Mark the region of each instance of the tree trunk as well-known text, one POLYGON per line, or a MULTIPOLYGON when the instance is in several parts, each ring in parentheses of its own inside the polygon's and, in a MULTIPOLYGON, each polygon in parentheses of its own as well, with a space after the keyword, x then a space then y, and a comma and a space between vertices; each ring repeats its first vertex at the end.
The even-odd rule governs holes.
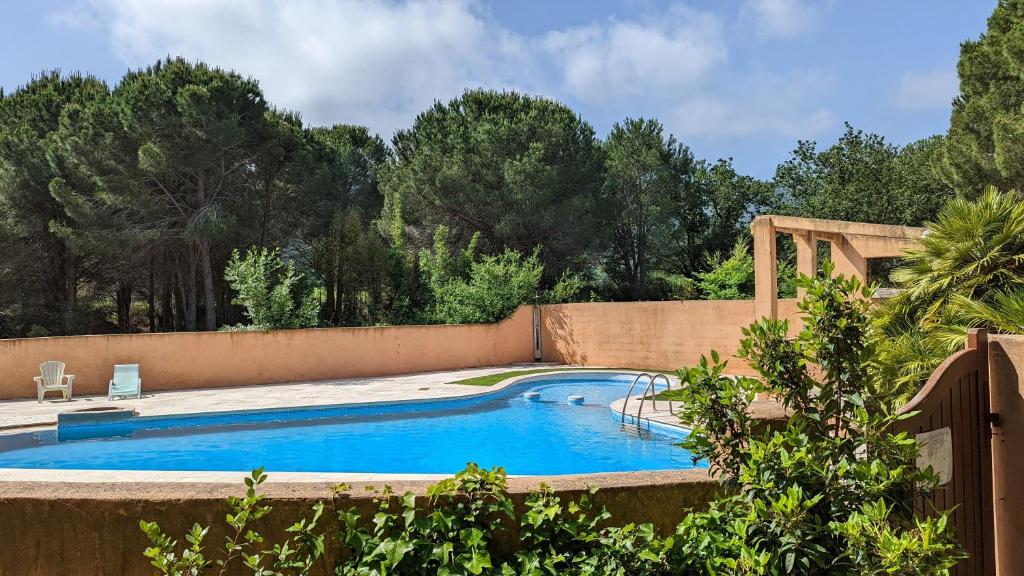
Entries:
POLYGON ((206 329, 212 331, 217 330, 217 304, 215 294, 215 286, 209 250, 210 244, 209 239, 204 239, 197 242, 203 277, 206 329))
MULTIPOLYGON (((204 304, 206 323, 206 330, 213 331, 217 330, 217 304, 215 296, 215 287, 210 255, 210 238, 197 239, 196 244, 202 269, 204 290, 204 304)), ((197 205, 201 210, 206 208, 206 202, 205 175, 200 172, 196 183, 197 205)))
POLYGON ((66 245, 63 246, 64 269, 64 290, 62 302, 62 321, 65 334, 72 334, 74 331, 74 318, 77 301, 78 275, 78 262, 76 257, 66 245))
POLYGON ((174 289, 172 278, 167 269, 162 270, 161 309, 159 326, 160 332, 174 331, 178 329, 179 325, 177 318, 179 317, 175 312, 172 300, 174 289))
POLYGON ((191 248, 188 252, 187 270, 183 273, 180 268, 176 274, 178 283, 179 295, 182 304, 184 320, 184 329, 187 331, 195 331, 197 326, 197 290, 195 274, 196 274, 196 254, 191 248))
POLYGON ((130 283, 120 282, 115 292, 116 307, 117 311, 118 325, 120 332, 125 333, 130 332, 130 317, 133 289, 130 283))
POLYGON ((331 326, 335 325, 336 315, 336 291, 335 281, 336 273, 333 263, 328 265, 324 284, 326 291, 326 297, 322 309, 321 317, 322 321, 325 325, 331 326))
POLYGON ((156 307, 156 272, 154 259, 151 258, 148 282, 147 307, 149 325, 148 330, 151 333, 156 332, 156 318, 157 314, 156 307))
POLYGON ((45 308, 52 314, 48 328, 62 334, 69 335, 74 332, 74 312, 77 299, 77 261, 64 241, 51 235, 48 241, 47 259, 44 277, 46 283, 42 290, 45 308))

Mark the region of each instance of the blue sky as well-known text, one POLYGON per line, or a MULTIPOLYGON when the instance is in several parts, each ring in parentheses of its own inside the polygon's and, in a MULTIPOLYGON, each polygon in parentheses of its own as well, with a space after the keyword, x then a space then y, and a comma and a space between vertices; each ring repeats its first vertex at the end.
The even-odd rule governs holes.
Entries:
POLYGON ((258 78, 272 103, 298 111, 311 124, 351 123, 368 125, 387 139, 435 99, 447 100, 469 87, 511 88, 555 98, 572 106, 604 136, 614 121, 639 116, 658 118, 700 158, 733 157, 739 170, 766 179, 801 138, 830 144, 842 130, 844 120, 901 144, 947 130, 950 102, 957 91, 955 68, 960 41, 977 38, 996 2, 975 0, 735 0, 672 2, 637 0, 544 1, 540 0, 281 0, 0 0, 0 86, 9 91, 43 69, 88 71, 114 84, 127 69, 143 66, 166 54, 202 59, 258 78))

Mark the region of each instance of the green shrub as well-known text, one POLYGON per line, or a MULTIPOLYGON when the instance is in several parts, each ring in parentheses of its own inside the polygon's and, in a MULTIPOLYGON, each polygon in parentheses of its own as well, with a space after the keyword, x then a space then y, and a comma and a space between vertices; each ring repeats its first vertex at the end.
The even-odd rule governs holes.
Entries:
POLYGON ((549 289, 542 292, 540 298, 541 303, 550 304, 557 304, 578 301, 582 292, 586 285, 585 281, 580 275, 564 272, 557 282, 549 289))
MULTIPOLYGON (((709 271, 697 273, 697 285, 707 300, 731 300, 750 299, 754 297, 754 261, 746 241, 741 239, 735 245, 729 258, 724 259, 718 254, 713 254, 708 257, 709 271)), ((795 296, 795 282, 796 274, 794 266, 782 260, 778 265, 778 297, 789 298, 795 296)))
POLYGON ((324 552, 324 535, 318 531, 323 505, 319 503, 313 507, 310 518, 301 520, 286 530, 290 535, 284 542, 268 547, 263 547, 263 538, 251 529, 251 523, 269 514, 273 508, 263 503, 264 497, 256 491, 267 478, 262 469, 256 469, 244 480, 247 488, 245 497, 230 497, 227 502, 232 512, 225 517, 230 531, 220 557, 215 562, 205 556, 205 538, 210 528, 194 524, 189 533, 185 535, 186 546, 179 551, 178 542, 162 532, 156 522, 140 521, 140 527, 152 545, 143 552, 160 574, 167 576, 198 576, 211 573, 210 568, 217 567, 217 574, 225 574, 239 564, 259 576, 283 576, 297 574, 307 574, 324 552))
POLYGON ((709 511, 693 513, 678 527, 668 562, 683 574, 944 574, 961 556, 944 514, 928 520, 914 519, 913 500, 934 487, 935 474, 915 468, 916 442, 905 433, 889 433, 899 416, 877 396, 869 365, 876 352, 868 337, 868 291, 854 279, 800 279, 808 294, 800 304, 805 326, 795 338, 790 338, 788 321, 764 320, 746 329, 739 353, 760 375, 760 379, 724 377, 726 366, 715 353, 696 367, 681 371, 683 417, 694 431, 682 444, 708 463, 736 493, 718 501, 709 511), (767 392, 780 399, 791 414, 781 431, 758 431, 746 413, 757 392, 767 392))
MULTIPOLYGON (((471 463, 463 471, 428 488, 427 502, 419 502, 411 492, 397 497, 388 486, 380 493, 378 510, 369 518, 352 509, 335 511, 338 520, 336 538, 343 548, 334 573, 338 576, 421 575, 522 575, 535 576, 559 574, 597 576, 670 574, 664 561, 664 543, 656 538, 651 524, 602 527, 610 517, 605 509, 594 507, 590 492, 573 501, 565 502, 544 485, 527 496, 522 513, 517 515, 507 489, 505 472, 498 467, 487 471, 471 463)), ((209 528, 194 525, 182 549, 153 522, 141 521, 140 526, 153 545, 144 552, 161 574, 172 576, 201 576, 216 568, 218 574, 230 572, 241 566, 261 576, 305 574, 323 554, 327 529, 321 526, 322 504, 314 505, 311 517, 288 528, 290 536, 284 543, 267 548, 250 524, 272 512, 255 489, 267 478, 260 469, 246 479, 246 497, 228 499, 232 511, 226 518, 231 533, 216 563, 206 558, 204 540, 209 528)))
POLYGON ((650 293, 659 298, 663 298, 673 300, 691 300, 700 298, 700 292, 694 280, 681 274, 674 274, 659 270, 651 272, 648 280, 650 293))
MULTIPOLYGON (((521 304, 532 302, 539 297, 538 288, 544 267, 539 260, 539 249, 526 258, 518 251, 508 249, 499 254, 476 258, 475 251, 478 235, 474 235, 466 248, 453 256, 449 248, 449 231, 442 226, 436 230, 433 251, 422 251, 420 258, 420 265, 425 284, 431 289, 432 303, 425 314, 428 322, 449 324, 494 322, 506 318, 521 304)), ((571 277, 562 277, 561 286, 556 285, 557 297, 572 297, 582 285, 571 277)))
POLYGON ((233 302, 242 305, 251 324, 237 326, 232 329, 243 329, 263 330, 312 327, 317 325, 322 289, 301 293, 302 274, 296 273, 291 263, 285 265, 278 250, 250 248, 243 259, 235 249, 225 269, 225 279, 238 295, 233 302))

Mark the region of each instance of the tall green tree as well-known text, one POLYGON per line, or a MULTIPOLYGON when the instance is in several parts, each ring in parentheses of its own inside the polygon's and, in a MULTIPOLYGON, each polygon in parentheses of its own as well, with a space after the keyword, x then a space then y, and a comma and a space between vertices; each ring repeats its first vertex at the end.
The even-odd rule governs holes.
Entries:
POLYGON ((1024 43, 1024 3, 1020 0, 1000 0, 988 21, 987 31, 977 40, 962 43, 957 69, 960 81, 960 94, 954 99, 951 123, 946 141, 945 156, 948 168, 947 178, 960 192, 976 197, 989 185, 1005 190, 1024 189, 1024 43))
MULTIPOLYGON (((111 94, 107 132, 121 135, 108 140, 110 159, 91 162, 105 201, 118 208, 119 226, 129 227, 165 244, 177 264, 176 278, 184 310, 185 329, 196 329, 199 305, 198 282, 202 282, 205 329, 214 330, 218 325, 218 287, 214 253, 216 241, 235 225, 247 191, 246 176, 274 140, 267 138, 270 109, 256 81, 227 71, 178 58, 162 61, 145 69, 128 73, 111 94)), ((222 250, 221 262, 226 261, 227 253, 222 250)))
POLYGON ((455 241, 464 245, 475 232, 481 233, 479 247, 485 253, 497 253, 507 248, 530 254, 536 246, 543 245, 542 259, 549 277, 553 279, 590 248, 594 237, 595 201, 601 185, 600 151, 592 127, 566 106, 551 100, 509 92, 473 89, 447 103, 439 102, 418 116, 410 129, 397 131, 393 141, 396 156, 381 179, 385 196, 385 217, 390 226, 403 225, 406 238, 416 249, 428 246, 434 230, 440 225, 448 226, 455 241))
POLYGON ((328 325, 374 324, 395 320, 391 315, 395 306, 402 298, 405 261, 374 222, 384 202, 379 187, 379 171, 390 154, 383 140, 364 127, 347 125, 306 129, 306 136, 311 162, 305 193, 306 209, 301 226, 301 241, 297 246, 311 271, 323 284, 326 295, 321 312, 321 320, 328 325))
POLYGON ((952 188, 943 182, 936 171, 940 139, 932 138, 916 142, 902 149, 885 141, 884 137, 858 130, 847 124, 846 130, 836 143, 820 151, 814 141, 800 141, 790 158, 777 167, 774 184, 784 196, 784 211, 798 216, 889 224, 917 226, 934 217, 943 202, 953 195, 952 188))
POLYGON ((605 145, 605 165, 606 177, 601 198, 607 227, 611 231, 612 267, 624 280, 632 300, 643 300, 647 295, 648 277, 652 270, 660 267, 662 259, 670 253, 675 216, 680 212, 679 205, 684 199, 694 168, 694 159, 688 148, 671 136, 665 136, 662 125, 657 120, 627 119, 613 126, 605 145))
POLYGON ((64 76, 55 71, 45 73, 7 95, 0 95, 0 235, 5 245, 1 259, 11 263, 12 285, 3 294, 11 299, 2 306, 8 309, 12 306, 20 310, 16 324, 37 324, 53 335, 75 333, 75 319, 78 294, 86 258, 61 231, 75 226, 74 221, 51 193, 51 183, 56 179, 70 179, 67 157, 53 153, 52 138, 66 109, 85 107, 106 99, 109 90, 103 82, 88 76, 64 76))
POLYGON ((692 276, 706 269, 709 255, 725 253, 733 249, 737 242, 747 240, 749 233, 749 223, 753 216, 777 209, 779 205, 779 198, 771 183, 738 173, 729 158, 711 162, 704 160, 696 162, 690 185, 675 215, 674 248, 672 252, 679 272, 692 276))

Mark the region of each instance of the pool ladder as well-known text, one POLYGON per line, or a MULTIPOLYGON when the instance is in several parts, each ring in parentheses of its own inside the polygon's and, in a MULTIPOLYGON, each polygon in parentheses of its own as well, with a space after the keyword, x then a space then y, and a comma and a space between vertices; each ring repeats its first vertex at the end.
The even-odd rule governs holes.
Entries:
MULTIPOLYGON (((642 378, 647 377, 649 380, 640 399, 640 403, 635 418, 638 429, 641 424, 641 418, 643 409, 649 394, 653 409, 657 411, 657 403, 655 385, 659 378, 664 380, 666 387, 665 391, 669 391, 671 387, 671 381, 665 374, 659 373, 653 376, 647 373, 641 373, 635 377, 630 386, 622 406, 620 422, 625 425, 626 410, 633 390, 635 386, 642 378)), ((671 400, 665 400, 668 404, 670 414, 675 415, 671 400)))

